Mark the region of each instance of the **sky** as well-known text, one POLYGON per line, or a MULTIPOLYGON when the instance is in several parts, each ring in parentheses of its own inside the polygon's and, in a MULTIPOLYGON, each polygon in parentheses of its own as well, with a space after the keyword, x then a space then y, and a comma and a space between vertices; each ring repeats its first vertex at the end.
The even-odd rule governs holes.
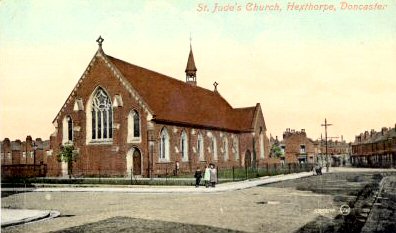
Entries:
POLYGON ((354 136, 366 130, 394 127, 396 121, 396 2, 392 0, 369 0, 353 1, 354 4, 369 4, 377 2, 386 6, 383 10, 357 11, 341 9, 339 0, 319 1, 297 1, 293 3, 334 4, 336 11, 288 10, 288 3, 294 1, 272 0, 250 1, 243 0, 195 1, 164 0, 160 1, 46 0, 35 1, 23 0, 1 0, 0 5, 0 139, 25 139, 27 135, 37 138, 47 139, 54 130, 52 122, 98 48, 96 41, 100 34, 104 39, 103 46, 105 53, 123 60, 185 81, 185 68, 189 51, 190 37, 197 69, 197 81, 199 86, 213 90, 213 81, 219 83, 218 91, 234 107, 246 107, 261 103, 268 135, 281 137, 285 128, 305 129, 309 138, 318 139, 324 132, 323 124, 325 117, 331 125, 328 130, 328 137, 343 137, 348 141, 354 140, 354 136), (259 5, 278 4, 281 10, 267 11, 248 11, 246 7, 251 2, 259 5), (229 11, 214 11, 216 5, 229 7, 229 11), (202 11, 205 4, 209 11, 202 11))

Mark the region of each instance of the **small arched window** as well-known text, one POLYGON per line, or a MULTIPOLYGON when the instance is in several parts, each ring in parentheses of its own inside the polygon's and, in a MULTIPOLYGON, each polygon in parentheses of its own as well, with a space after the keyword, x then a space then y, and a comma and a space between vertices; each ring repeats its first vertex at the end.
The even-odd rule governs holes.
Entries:
POLYGON ((260 157, 261 159, 265 159, 264 143, 264 136, 263 132, 260 132, 260 157))
POLYGON ((204 159, 204 143, 203 138, 201 133, 198 134, 197 146, 197 150, 199 157, 199 158, 202 162, 204 159))
POLYGON ((168 132, 166 128, 163 128, 160 135, 160 146, 159 151, 160 149, 159 158, 160 160, 165 161, 169 161, 169 136, 168 132))
POLYGON ((225 136, 223 140, 224 155, 224 159, 226 162, 229 158, 228 143, 228 138, 225 136))
POLYGON ((188 138, 186 133, 183 129, 181 136, 180 146, 182 155, 182 160, 184 161, 188 161, 188 138))
POLYGON ((212 139, 212 143, 211 147, 213 155, 213 158, 215 161, 218 160, 217 149, 217 142, 215 137, 213 134, 212 139))
POLYGON ((73 139, 73 123, 71 117, 69 117, 67 118, 68 130, 68 141, 72 141, 73 139))
POLYGON ((139 113, 135 110, 134 110, 130 112, 128 116, 128 136, 127 141, 130 142, 136 141, 140 141, 141 133, 140 117, 139 113))
POLYGON ((236 136, 234 136, 232 144, 234 154, 234 158, 235 160, 239 160, 239 144, 238 137, 236 136))
POLYGON ((67 143, 71 143, 73 140, 73 122, 71 117, 70 116, 66 116, 63 121, 62 126, 63 133, 62 142, 63 144, 67 143))
POLYGON ((140 119, 139 115, 137 111, 134 111, 133 120, 134 124, 133 122, 133 133, 134 137, 140 137, 140 119))

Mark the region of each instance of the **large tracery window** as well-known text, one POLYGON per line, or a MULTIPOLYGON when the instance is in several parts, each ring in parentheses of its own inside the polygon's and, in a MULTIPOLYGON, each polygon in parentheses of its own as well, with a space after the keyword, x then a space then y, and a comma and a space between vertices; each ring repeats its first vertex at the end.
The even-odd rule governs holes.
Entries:
POLYGON ((111 101, 109 97, 102 88, 98 88, 93 98, 92 105, 92 140, 101 140, 112 139, 113 117, 111 101))

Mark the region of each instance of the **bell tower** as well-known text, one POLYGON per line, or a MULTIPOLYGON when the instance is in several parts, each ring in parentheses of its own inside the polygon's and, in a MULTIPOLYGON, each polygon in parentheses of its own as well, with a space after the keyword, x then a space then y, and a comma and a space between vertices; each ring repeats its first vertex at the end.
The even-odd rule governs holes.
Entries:
POLYGON ((187 65, 185 70, 186 76, 186 83, 196 86, 197 85, 196 76, 197 69, 195 65, 192 49, 191 40, 191 36, 190 39, 190 50, 188 58, 187 65))

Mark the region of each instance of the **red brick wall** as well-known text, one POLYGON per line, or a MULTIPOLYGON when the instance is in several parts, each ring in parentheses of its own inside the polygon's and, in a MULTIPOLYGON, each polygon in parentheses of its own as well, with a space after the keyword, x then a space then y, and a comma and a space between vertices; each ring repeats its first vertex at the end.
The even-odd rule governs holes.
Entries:
POLYGON ((308 157, 306 158, 313 157, 315 154, 315 146, 313 142, 308 138, 305 132, 296 132, 294 133, 287 133, 285 134, 283 139, 283 143, 285 146, 285 157, 287 162, 292 163, 298 162, 298 156, 300 153, 300 145, 305 145, 305 150, 308 157))
POLYGON ((69 116, 73 119, 73 128, 80 127, 80 131, 74 131, 74 146, 79 149, 79 158, 73 167, 73 174, 77 175, 99 175, 122 176, 126 175, 126 156, 128 151, 133 147, 137 147, 141 152, 143 159, 143 173, 147 173, 147 130, 147 115, 118 79, 114 75, 101 58, 97 58, 86 76, 73 93, 70 99, 56 121, 58 126, 55 138, 51 142, 54 149, 54 154, 49 162, 49 170, 53 170, 60 169, 60 163, 56 161, 56 156, 59 152, 59 146, 62 142, 62 122, 65 116, 69 116), (123 102, 123 106, 113 108, 113 142, 110 144, 86 144, 86 112, 88 100, 98 86, 102 87, 107 93, 113 103, 115 94, 121 95, 123 102), (142 142, 138 144, 127 143, 127 122, 128 114, 133 109, 139 112, 141 120, 141 134, 142 142), (84 106, 84 111, 73 111, 75 99, 82 98, 84 106), (119 127, 114 127, 119 124, 119 127))
MULTIPOLYGON (((126 176, 126 158, 128 151, 134 148, 138 148, 142 155, 143 176, 148 176, 149 160, 147 125, 147 114, 139 103, 127 90, 105 63, 102 58, 96 58, 86 75, 78 85, 56 119, 57 127, 54 137, 51 137, 51 147, 53 151, 53 155, 47 158, 49 176, 59 176, 61 172, 61 164, 56 160, 62 140, 63 132, 62 125, 63 119, 67 116, 72 117, 74 129, 80 128, 79 132, 74 130, 74 146, 79 149, 79 159, 73 166, 73 175, 78 176, 82 175, 103 176, 126 176), (86 144, 86 112, 88 100, 98 86, 102 87, 113 101, 115 95, 121 95, 124 106, 113 108, 113 140, 111 144, 86 144), (141 121, 141 143, 127 143, 128 128, 127 130, 128 115, 132 109, 138 111, 141 121), (84 106, 84 111, 74 111, 73 109, 76 99, 82 99, 84 106), (120 128, 114 127, 118 124, 120 128)), ((154 175, 164 174, 166 169, 169 173, 174 169, 176 160, 180 162, 180 172, 192 172, 197 166, 204 167, 205 163, 213 162, 221 167, 243 166, 244 154, 247 149, 252 150, 252 134, 248 133, 239 135, 239 159, 235 160, 232 145, 231 132, 221 132, 216 130, 194 129, 194 134, 192 128, 155 123, 153 131, 154 140, 152 168, 154 175), (160 163, 159 158, 159 141, 161 129, 166 126, 170 137, 170 158, 169 163, 160 163), (180 143, 182 129, 186 131, 189 143, 188 150, 189 158, 187 162, 182 161, 180 143), (204 140, 204 151, 205 161, 199 161, 199 155, 193 151, 193 147, 197 148, 197 142, 198 132, 201 132, 204 140), (213 161, 213 152, 209 153, 207 149, 211 144, 211 139, 206 133, 210 131, 214 137, 216 137, 218 153, 218 161, 213 161), (228 138, 229 159, 224 162, 224 155, 221 151, 224 135, 228 138), (175 152, 175 147, 179 149, 179 153, 175 152)), ((256 146, 257 160, 260 156, 259 132, 260 126, 265 134, 264 120, 261 113, 256 123, 256 146)), ((269 154, 269 139, 265 137, 266 159, 269 154)))
POLYGON ((200 129, 179 126, 159 124, 155 124, 154 130, 155 140, 153 157, 154 169, 154 174, 163 174, 166 168, 172 170, 174 169, 176 160, 180 165, 180 172, 191 172, 198 167, 202 168, 209 163, 213 163, 217 166, 222 167, 240 166, 240 159, 235 159, 235 155, 232 149, 232 135, 239 136, 231 132, 220 131, 216 130, 200 129), (170 158, 169 163, 160 162, 159 157, 159 147, 161 131, 165 126, 170 137, 170 158), (186 132, 189 141, 188 152, 188 161, 183 161, 182 156, 180 143, 181 139, 181 134, 183 130, 186 132), (204 161, 200 161, 197 146, 199 133, 202 135, 204 147, 204 161), (217 149, 217 160, 214 160, 213 150, 208 151, 208 147, 211 147, 212 137, 216 137, 217 149), (224 137, 227 137, 228 141, 228 160, 224 161, 225 150, 223 149, 223 154, 220 149, 223 148, 223 141, 224 137), (177 147, 179 152, 177 154, 175 147, 177 147), (211 137, 207 136, 209 132, 212 136, 211 137), (196 152, 192 151, 194 146, 196 152))

